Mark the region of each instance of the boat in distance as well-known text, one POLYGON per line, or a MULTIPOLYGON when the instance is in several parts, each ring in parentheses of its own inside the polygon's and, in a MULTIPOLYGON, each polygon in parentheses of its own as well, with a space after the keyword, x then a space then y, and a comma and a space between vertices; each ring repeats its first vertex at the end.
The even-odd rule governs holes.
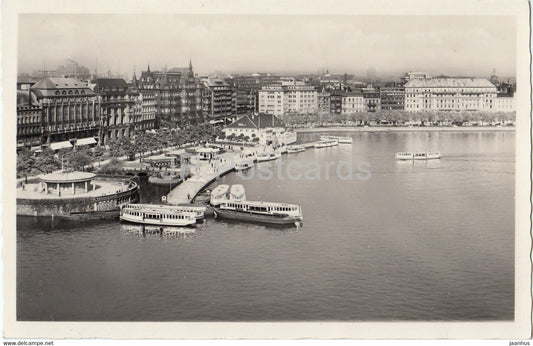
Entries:
POLYGON ((244 158, 235 164, 235 170, 237 171, 241 171, 246 170, 250 168, 254 165, 254 161, 253 158, 244 158))
POLYGON ((337 146, 339 143, 337 139, 333 140, 334 139, 330 139, 326 140, 321 140, 317 142, 314 146, 314 148, 324 148, 328 147, 337 146))
POLYGON ((156 205, 152 204, 128 204, 121 207, 120 214, 120 220, 139 224, 165 226, 186 226, 196 224, 197 213, 195 212, 179 210, 179 206, 156 205))
POLYGON ((439 152, 399 152, 395 154, 395 159, 398 160, 423 160, 436 159, 440 159, 441 157, 441 153, 439 152))
POLYGON ((301 206, 290 204, 273 202, 253 201, 244 201, 238 202, 229 200, 220 204, 220 206, 215 208, 215 217, 241 221, 274 224, 278 225, 299 224, 303 219, 303 215, 301 206))
POLYGON ((337 140, 339 144, 352 144, 353 142, 353 138, 351 137, 330 136, 329 136, 321 136, 320 139, 322 141, 333 140, 337 140))
POLYGON ((275 152, 267 152, 259 153, 257 156, 257 162, 261 162, 275 160, 280 158, 281 156, 281 152, 277 151, 275 152))
POLYGON ((288 146, 287 151, 287 153, 297 153, 305 151, 305 147, 304 147, 300 145, 294 145, 292 146, 288 146))

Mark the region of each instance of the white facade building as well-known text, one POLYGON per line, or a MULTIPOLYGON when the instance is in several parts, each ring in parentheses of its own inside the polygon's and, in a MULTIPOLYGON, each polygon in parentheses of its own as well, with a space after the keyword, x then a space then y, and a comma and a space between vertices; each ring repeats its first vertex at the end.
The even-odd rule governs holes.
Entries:
POLYGON ((303 82, 292 79, 283 79, 281 85, 264 86, 259 92, 259 112, 264 113, 273 114, 277 116, 282 116, 288 113, 316 113, 318 110, 318 93, 315 87, 307 85, 303 82))
POLYGON ((405 110, 409 112, 430 111, 461 111, 465 110, 474 111, 497 111, 496 101, 497 95, 497 89, 491 82, 486 79, 480 78, 449 78, 416 79, 412 79, 405 84, 405 110))
POLYGON ((366 110, 366 106, 364 98, 362 93, 349 93, 342 96, 342 114, 352 114, 358 112, 362 112, 366 110))

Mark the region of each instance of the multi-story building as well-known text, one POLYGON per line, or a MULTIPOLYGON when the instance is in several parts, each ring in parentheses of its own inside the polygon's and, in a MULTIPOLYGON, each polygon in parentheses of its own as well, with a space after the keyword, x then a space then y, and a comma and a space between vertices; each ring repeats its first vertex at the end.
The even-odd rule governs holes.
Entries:
POLYGON ((88 87, 87 83, 71 78, 44 78, 32 86, 31 90, 35 95, 37 101, 42 110, 43 142, 49 145, 55 142, 59 142, 85 138, 89 139, 98 137, 100 126, 100 109, 97 95, 88 87))
POLYGON ((482 78, 461 78, 439 77, 440 78, 422 79, 413 79, 409 81, 404 85, 405 91, 405 110, 409 112, 426 111, 459 111, 463 110, 472 111, 493 111, 497 110, 496 104, 497 92, 496 88, 489 80, 482 78))
POLYGON ((310 114, 317 113, 318 110, 317 91, 315 87, 306 85, 302 82, 294 81, 291 83, 284 83, 283 90, 284 88, 284 112, 289 113, 310 114))
POLYGON ((341 114, 343 110, 343 92, 340 90, 332 90, 330 93, 330 113, 335 114, 341 114))
POLYGON ((273 114, 277 116, 282 116, 289 113, 310 114, 317 113, 318 109, 318 92, 314 86, 307 85, 303 82, 295 80, 291 78, 282 78, 280 84, 276 84, 267 86, 263 86, 259 92, 259 112, 264 113, 273 114))
POLYGON ((330 109, 331 105, 330 104, 330 93, 326 91, 322 91, 317 93, 317 102, 318 114, 324 115, 325 114, 329 114, 331 110, 330 109))
POLYGON ((131 118, 132 125, 130 129, 130 136, 148 129, 153 129, 155 126, 155 114, 153 119, 145 119, 142 110, 142 95, 139 91, 139 84, 137 79, 135 73, 134 73, 132 81, 128 85, 128 94, 129 98, 133 101, 132 107, 131 118))
POLYGON ((147 71, 142 72, 139 84, 139 91, 141 95, 143 104, 143 114, 150 114, 154 109, 156 118, 156 125, 158 128, 160 119, 164 119, 175 125, 201 122, 203 117, 202 108, 202 86, 199 80, 194 75, 191 62, 188 69, 174 68, 164 72, 156 71, 150 71, 149 65, 147 71))
POLYGON ((516 106, 515 99, 513 95, 505 94, 498 94, 496 98, 494 99, 495 103, 495 109, 496 111, 505 112, 511 112, 516 110, 516 106))
POLYGON ((353 91, 351 92, 347 92, 342 95, 342 114, 351 114, 367 110, 364 96, 362 92, 358 91, 353 91))
POLYGON ((366 110, 370 112, 375 112, 381 109, 380 104, 381 102, 379 90, 378 90, 374 88, 362 88, 363 95, 365 103, 366 110))
POLYGON ((231 118, 235 112, 234 108, 235 100, 235 96, 232 88, 229 84, 218 78, 209 78, 203 81, 204 86, 203 107, 203 111, 206 118, 213 120, 217 120, 227 118, 231 118))
POLYGON ((24 90, 17 90, 17 106, 16 110, 17 114, 17 148, 28 147, 28 148, 42 145, 42 110, 39 106, 34 94, 28 89, 24 90))
POLYGON ((130 94, 127 82, 123 79, 119 78, 97 78, 94 87, 94 92, 98 95, 100 104, 100 111, 101 125, 100 140, 102 144, 107 144, 109 140, 127 136, 129 137, 134 124, 136 103, 136 99, 130 94))
POLYGON ((402 87, 383 87, 379 89, 380 99, 380 103, 381 109, 386 110, 404 110, 405 102, 405 89, 402 87))
POLYGON ((259 113, 263 113, 272 114, 278 116, 284 116, 284 91, 282 85, 270 85, 268 86, 263 86, 258 93, 259 103, 259 113))

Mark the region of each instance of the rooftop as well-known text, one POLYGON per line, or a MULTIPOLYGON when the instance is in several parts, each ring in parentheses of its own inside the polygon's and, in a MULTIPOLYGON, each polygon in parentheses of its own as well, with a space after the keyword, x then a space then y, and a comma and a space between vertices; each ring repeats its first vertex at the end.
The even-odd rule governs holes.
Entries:
POLYGON ((413 79, 408 81, 405 85, 405 87, 419 87, 424 88, 447 87, 475 87, 492 88, 496 88, 489 80, 482 78, 472 78, 450 77, 446 77, 444 78, 418 79, 413 79))
POLYGON ((93 179, 97 174, 87 172, 73 171, 59 171, 61 172, 56 172, 45 174, 39 176, 39 180, 44 182, 51 183, 65 183, 80 182, 89 181, 93 179))

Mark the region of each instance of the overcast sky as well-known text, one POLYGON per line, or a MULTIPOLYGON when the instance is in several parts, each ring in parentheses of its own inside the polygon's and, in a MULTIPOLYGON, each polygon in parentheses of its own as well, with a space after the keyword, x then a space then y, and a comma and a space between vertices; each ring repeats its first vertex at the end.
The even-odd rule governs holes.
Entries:
POLYGON ((287 71, 315 73, 319 69, 328 69, 334 73, 350 73, 363 74, 369 69, 375 69, 378 76, 414 71, 425 71, 436 74, 489 76, 494 67, 499 76, 514 76, 516 67, 516 25, 513 17, 475 16, 277 16, 209 15, 48 15, 31 14, 19 16, 18 43, 19 72, 29 72, 42 68, 44 60, 48 69, 54 69, 69 57, 93 71, 98 60, 98 72, 119 71, 131 76, 135 65, 137 72, 145 70, 149 61, 152 70, 175 67, 187 66, 190 57, 197 73, 210 73, 215 71, 234 72, 280 72, 287 71))

